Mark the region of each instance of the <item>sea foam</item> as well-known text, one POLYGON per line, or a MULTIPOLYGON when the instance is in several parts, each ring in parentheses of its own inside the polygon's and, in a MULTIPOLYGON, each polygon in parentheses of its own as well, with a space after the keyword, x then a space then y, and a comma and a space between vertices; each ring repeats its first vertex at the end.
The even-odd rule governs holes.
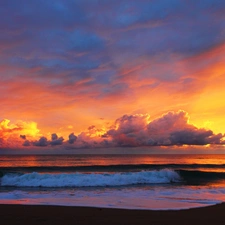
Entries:
POLYGON ((62 173, 58 174, 44 173, 39 173, 35 172, 24 174, 7 174, 2 177, 1 182, 1 186, 6 186, 29 187, 99 187, 121 186, 126 185, 149 184, 158 184, 176 182, 180 182, 181 179, 178 173, 172 170, 164 169, 163 170, 155 171, 128 172, 124 173, 119 172, 115 173, 62 173))

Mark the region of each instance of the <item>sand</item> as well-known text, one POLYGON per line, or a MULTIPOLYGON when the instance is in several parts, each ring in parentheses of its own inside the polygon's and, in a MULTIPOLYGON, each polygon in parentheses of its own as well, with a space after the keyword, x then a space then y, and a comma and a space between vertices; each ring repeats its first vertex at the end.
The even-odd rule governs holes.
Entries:
POLYGON ((199 208, 195 208, 186 210, 161 210, 157 211, 151 210, 134 210, 101 208, 85 207, 74 207, 38 205, 0 205, 0 225, 18 224, 29 225, 40 224, 47 225, 51 224, 58 225, 71 225, 69 224, 78 225, 123 225, 130 224, 134 225, 138 224, 142 225, 146 224, 151 225, 207 225, 225 225, 225 203, 217 205, 199 208))

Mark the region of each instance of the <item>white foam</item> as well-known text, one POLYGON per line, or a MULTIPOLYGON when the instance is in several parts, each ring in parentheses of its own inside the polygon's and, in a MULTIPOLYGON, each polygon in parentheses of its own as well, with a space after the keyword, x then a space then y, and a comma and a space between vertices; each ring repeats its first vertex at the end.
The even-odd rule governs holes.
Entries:
POLYGON ((29 187, 98 187, 130 185, 141 184, 159 184, 164 183, 179 182, 181 179, 178 173, 172 170, 164 169, 165 170, 153 171, 130 172, 124 173, 110 173, 98 174, 94 173, 86 174, 88 173, 58 174, 43 174, 35 172, 21 175, 17 174, 7 174, 2 177, 1 182, 1 186, 6 186, 29 187))

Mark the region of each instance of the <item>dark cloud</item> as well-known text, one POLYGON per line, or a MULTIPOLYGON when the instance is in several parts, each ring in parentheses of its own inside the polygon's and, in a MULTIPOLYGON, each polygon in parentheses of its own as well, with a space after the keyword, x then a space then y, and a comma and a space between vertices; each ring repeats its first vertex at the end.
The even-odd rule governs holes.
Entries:
MULTIPOLYGON (((52 1, 36 0, 32 1, 22 0, 20 2, 11 0, 3 0, 0 4, 0 26, 1 30, 0 41, 0 48, 5 50, 0 53, 1 64, 21 68, 38 68, 32 75, 39 82, 44 85, 52 83, 62 87, 66 83, 79 82, 89 76, 94 84, 101 84, 102 86, 99 90, 99 97, 109 94, 113 94, 120 88, 118 84, 112 84, 121 66, 126 63, 139 60, 143 57, 151 60, 154 55, 168 56, 163 60, 167 61, 170 54, 177 53, 185 57, 200 53, 225 41, 224 26, 225 2, 217 0, 195 1, 164 0, 152 1, 131 1, 127 0, 123 1, 78 1, 52 1), (96 74, 91 70, 104 66, 103 75, 96 74)), ((160 76, 151 71, 147 75, 162 80, 176 80, 183 74, 166 71, 160 76)), ((16 73, 9 75, 5 73, 5 77, 18 76, 26 76, 16 73)), ((87 85, 83 89, 88 89, 87 85)))
POLYGON ((171 142, 171 145, 197 145, 216 144, 220 144, 221 142, 222 134, 215 135, 211 130, 209 130, 193 128, 194 129, 190 129, 177 131, 171 133, 169 138, 171 142))
POLYGON ((56 145, 62 145, 64 140, 64 138, 62 137, 57 137, 59 136, 55 133, 51 134, 51 141, 48 141, 46 137, 42 136, 39 140, 35 141, 25 140, 23 144, 23 146, 32 146, 30 145, 36 146, 45 147, 49 145, 55 146, 56 145))
POLYGON ((27 140, 25 140, 23 144, 23 146, 31 146, 31 142, 27 140))
POLYGON ((63 137, 58 137, 56 133, 53 133, 51 136, 52 141, 51 139, 50 144, 53 145, 62 145, 63 143, 63 139, 64 141, 63 137))
POLYGON ((26 140, 26 135, 20 135, 20 138, 26 140))
POLYGON ((46 137, 41 137, 38 141, 34 141, 33 144, 35 146, 39 146, 43 147, 48 146, 49 142, 48 144, 48 141, 46 137))
POLYGON ((57 134, 55 133, 54 132, 51 136, 52 141, 59 139, 58 138, 57 134))
POLYGON ((69 136, 69 138, 68 143, 72 144, 77 140, 77 136, 74 135, 74 133, 71 133, 69 136))
POLYGON ((32 1, 22 0, 20 2, 12 0, 2 0, 0 4, 0 11, 1 15, 5 17, 4 21, 0 21, 0 27, 2 30, 15 29, 34 28, 38 29, 43 28, 52 28, 63 27, 67 28, 74 27, 79 24, 85 22, 85 17, 86 17, 82 8, 76 1, 52 1, 36 0, 32 1), (7 28, 6 24, 9 26, 7 28))

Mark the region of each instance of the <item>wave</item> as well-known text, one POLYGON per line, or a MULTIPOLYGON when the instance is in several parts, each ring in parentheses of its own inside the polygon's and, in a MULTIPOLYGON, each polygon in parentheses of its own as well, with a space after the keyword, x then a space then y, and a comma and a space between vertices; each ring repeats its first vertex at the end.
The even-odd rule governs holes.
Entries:
POLYGON ((181 178, 179 174, 172 170, 166 169, 162 169, 164 170, 154 171, 128 172, 124 173, 76 173, 59 173, 61 174, 40 173, 34 172, 26 174, 5 174, 1 179, 1 186, 32 187, 99 187, 122 186, 127 185, 150 184, 165 184, 175 182, 180 182, 181 178))

